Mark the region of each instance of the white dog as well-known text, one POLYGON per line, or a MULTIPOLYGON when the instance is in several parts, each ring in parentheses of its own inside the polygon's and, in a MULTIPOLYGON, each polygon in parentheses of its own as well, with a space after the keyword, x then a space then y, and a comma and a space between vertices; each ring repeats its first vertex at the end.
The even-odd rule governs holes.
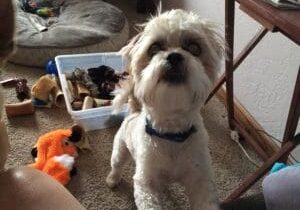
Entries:
POLYGON ((111 171, 106 180, 109 187, 115 187, 120 181, 122 167, 131 154, 136 164, 136 170, 134 176, 134 192, 135 202, 139 210, 159 210, 163 208, 160 198, 160 193, 165 185, 171 182, 178 182, 184 185, 192 210, 215 210, 219 209, 217 200, 211 182, 211 176, 210 155, 208 149, 208 135, 204 126, 200 111, 208 94, 217 78, 220 62, 224 54, 224 46, 223 41, 216 31, 215 25, 194 14, 179 10, 172 10, 152 18, 149 22, 144 25, 144 30, 127 45, 122 51, 128 60, 130 73, 132 77, 128 88, 115 97, 114 105, 118 108, 129 96, 133 112, 125 119, 115 137, 111 161, 111 171))

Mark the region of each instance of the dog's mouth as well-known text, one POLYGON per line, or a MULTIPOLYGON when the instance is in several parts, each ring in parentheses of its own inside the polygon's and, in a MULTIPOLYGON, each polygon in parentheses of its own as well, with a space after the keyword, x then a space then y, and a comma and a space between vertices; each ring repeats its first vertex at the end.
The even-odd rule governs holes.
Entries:
POLYGON ((162 76, 162 80, 171 84, 173 84, 175 85, 184 83, 186 79, 186 71, 183 65, 179 65, 175 67, 168 64, 166 64, 166 65, 163 72, 162 76))
POLYGON ((184 83, 186 79, 186 71, 184 63, 184 56, 181 54, 177 52, 172 52, 167 56, 165 65, 163 70, 162 77, 163 81, 167 82, 171 84, 177 85, 178 84, 184 83))

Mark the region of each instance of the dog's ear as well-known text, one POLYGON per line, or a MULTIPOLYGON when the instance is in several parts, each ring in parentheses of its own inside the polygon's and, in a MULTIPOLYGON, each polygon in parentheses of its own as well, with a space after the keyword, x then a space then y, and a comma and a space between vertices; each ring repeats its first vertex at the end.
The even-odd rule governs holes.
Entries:
POLYGON ((136 44, 140 41, 142 36, 142 32, 140 32, 129 41, 128 44, 121 49, 120 52, 124 58, 125 58, 127 63, 126 66, 126 70, 125 70, 129 75, 126 79, 120 82, 120 87, 114 91, 115 98, 114 99, 112 103, 113 110, 113 114, 116 114, 120 112, 122 108, 125 103, 129 102, 129 106, 130 110, 131 113, 135 112, 140 111, 141 107, 134 95, 134 82, 131 67, 131 60, 134 53, 133 50, 136 44))
POLYGON ((112 103, 113 110, 113 114, 116 114, 120 112, 124 104, 129 103, 130 114, 131 113, 139 112, 141 109, 141 105, 137 98, 135 97, 134 92, 134 84, 133 79, 131 75, 130 75, 126 78, 127 79, 120 82, 120 88, 116 89, 114 92, 115 97, 112 103))
POLYGON ((125 58, 129 60, 130 60, 132 55, 132 51, 134 47, 139 41, 142 35, 141 31, 140 33, 139 33, 132 38, 120 51, 120 52, 124 58, 125 58))
POLYGON ((204 27, 203 27, 209 41, 214 51, 219 58, 222 58, 226 56, 226 45, 222 34, 220 28, 218 24, 210 21, 205 20, 203 23, 204 25, 204 27))

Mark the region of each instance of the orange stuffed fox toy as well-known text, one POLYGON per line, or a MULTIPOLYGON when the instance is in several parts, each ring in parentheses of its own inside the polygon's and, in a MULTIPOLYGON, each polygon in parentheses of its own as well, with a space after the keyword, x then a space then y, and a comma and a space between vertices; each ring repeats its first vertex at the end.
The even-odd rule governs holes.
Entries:
POLYGON ((61 129, 50 132, 43 135, 38 139, 37 143, 31 152, 32 156, 35 157, 35 163, 29 165, 34 168, 42 171, 46 173, 64 185, 65 185, 70 181, 71 177, 76 171, 74 165, 76 156, 78 156, 77 149, 74 143, 80 141, 83 135, 83 130, 80 126, 76 125, 69 129, 61 129))

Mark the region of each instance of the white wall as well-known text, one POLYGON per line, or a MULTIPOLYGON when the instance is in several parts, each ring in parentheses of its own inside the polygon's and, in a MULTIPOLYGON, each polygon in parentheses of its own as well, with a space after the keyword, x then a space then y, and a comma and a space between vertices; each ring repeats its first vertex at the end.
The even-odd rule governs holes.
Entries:
MULTIPOLYGON (((252 52, 252 53, 237 70, 235 74, 235 94, 241 102, 263 127, 265 130, 278 139, 282 138, 286 121, 295 81, 300 63, 300 47, 279 33, 268 33, 265 37, 252 52)), ((176 8, 182 8, 193 11, 203 17, 207 18, 224 25, 224 0, 164 0, 163 5, 165 9, 176 8)), ((236 4, 236 13, 235 48, 234 53, 237 54, 259 29, 260 25, 238 9, 238 4, 236 4)), ((300 149, 298 149, 295 155, 300 161, 300 149)), ((298 131, 300 131, 300 127, 298 123, 298 131)))

